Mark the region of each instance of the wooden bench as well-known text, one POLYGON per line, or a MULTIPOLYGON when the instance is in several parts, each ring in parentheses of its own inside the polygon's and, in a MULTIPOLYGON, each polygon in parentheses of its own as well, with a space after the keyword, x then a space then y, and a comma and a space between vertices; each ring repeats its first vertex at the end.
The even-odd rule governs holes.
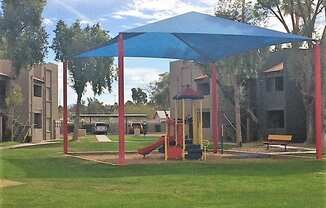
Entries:
POLYGON ((270 134, 269 136, 268 134, 268 139, 263 143, 267 145, 267 149, 269 149, 269 145, 284 145, 285 149, 286 152, 287 149, 286 148, 288 144, 292 141, 292 137, 294 136, 290 135, 280 135, 270 134))

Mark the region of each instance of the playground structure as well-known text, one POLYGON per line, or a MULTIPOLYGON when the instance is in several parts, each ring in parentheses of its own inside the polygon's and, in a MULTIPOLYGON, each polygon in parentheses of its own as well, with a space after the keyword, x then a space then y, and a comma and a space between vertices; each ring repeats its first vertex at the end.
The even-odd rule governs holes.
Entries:
POLYGON ((192 159, 198 159, 205 158, 203 154, 206 154, 206 146, 203 145, 202 113, 202 102, 203 96, 197 92, 188 86, 179 94, 173 97, 175 101, 174 110, 175 113, 174 118, 170 118, 166 114, 166 134, 161 136, 161 138, 154 143, 148 146, 138 150, 138 153, 145 157, 148 153, 149 154, 154 150, 158 148, 163 147, 164 151, 165 160, 192 159), (188 107, 192 108, 191 115, 185 115, 185 108, 188 107))
MULTIPOLYGON (((215 61, 230 56, 250 51, 251 50, 279 44, 309 41, 314 44, 315 111, 316 159, 322 159, 323 155, 323 100, 320 43, 313 39, 297 35, 289 34, 249 25, 209 15, 193 12, 189 12, 184 14, 142 26, 122 32, 104 46, 84 52, 78 56, 79 58, 100 57, 118 57, 119 115, 119 147, 118 164, 125 164, 125 120, 124 116, 125 112, 124 91, 124 57, 142 57, 165 58, 191 60, 210 65, 211 72, 212 108, 212 113, 211 117, 213 150, 217 153, 220 134, 220 127, 218 115, 219 103, 219 99, 217 85, 218 76, 215 61)), ((64 126, 64 153, 68 155, 68 140, 67 123, 68 119, 67 102, 67 74, 68 62, 64 60, 63 69, 63 98, 64 114, 63 118, 64 126)))

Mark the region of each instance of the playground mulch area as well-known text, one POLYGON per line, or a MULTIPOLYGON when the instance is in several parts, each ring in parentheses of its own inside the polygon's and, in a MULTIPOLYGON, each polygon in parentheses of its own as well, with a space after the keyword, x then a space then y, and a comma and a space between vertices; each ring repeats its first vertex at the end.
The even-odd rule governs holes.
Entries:
MULTIPOLYGON (((314 155, 311 150, 307 149, 302 150, 302 149, 291 148, 285 152, 281 147, 275 147, 268 150, 263 147, 256 147, 253 146, 249 147, 236 147, 226 150, 225 150, 223 154, 219 153, 207 152, 206 155, 206 159, 202 158, 201 160, 164 160, 164 154, 154 151, 144 157, 136 152, 127 152, 125 156, 125 165, 138 164, 162 164, 187 163, 218 163, 223 160, 234 159, 247 159, 245 160, 254 159, 272 158, 277 159, 285 159, 293 157, 304 157, 308 159, 313 159, 314 155)), ((85 160, 106 164, 114 165, 118 165, 118 152, 82 152, 70 154, 70 156, 80 159, 85 160)))
POLYGON ((244 146, 240 147, 233 147, 228 150, 228 152, 237 153, 247 152, 248 154, 252 153, 253 154, 257 154, 275 156, 282 156, 301 155, 310 155, 315 154, 315 149, 310 147, 306 147, 301 144, 289 144, 286 150, 283 145, 270 145, 270 149, 267 149, 265 145, 261 144, 257 144, 253 143, 255 144, 248 144, 244 146))
MULTIPOLYGON (((207 157, 205 161, 201 160, 165 160, 164 158, 164 154, 157 152, 152 152, 152 153, 144 157, 141 155, 137 153, 126 153, 125 158, 125 164, 157 164, 172 163, 189 162, 215 162, 222 159, 231 158, 236 158, 237 156, 238 155, 226 153, 222 154, 215 154, 211 152, 207 153, 207 157)), ((90 161, 106 164, 109 164, 116 165, 118 160, 118 153, 99 153, 93 152, 95 153, 77 153, 71 154, 71 156, 77 158, 90 161)))
POLYGON ((312 149, 304 149, 298 148, 292 149, 291 146, 286 148, 288 149, 285 152, 284 147, 270 147, 269 149, 265 149, 267 148, 262 146, 257 146, 255 147, 239 147, 233 148, 230 150, 245 151, 251 153, 279 153, 283 154, 284 153, 289 153, 287 154, 302 152, 300 153, 315 151, 312 149))
MULTIPOLYGON (((208 151, 205 163, 215 163, 227 159, 252 159, 271 158, 282 159, 292 157, 301 157, 309 159, 314 158, 314 149, 305 147, 301 144, 292 144, 287 147, 287 151, 284 150, 284 146, 276 145, 271 145, 268 150, 265 145, 260 142, 245 143, 242 147, 239 147, 234 144, 225 145, 226 147, 223 153, 214 154, 208 151)), ((70 156, 80 159, 98 163, 114 165, 118 164, 118 136, 108 136, 112 139, 111 142, 103 143, 97 141, 94 136, 89 136, 82 139, 78 142, 71 143, 71 152, 70 156)), ((164 160, 164 154, 154 151, 144 157, 137 153, 137 149, 141 148, 150 144, 158 139, 157 135, 149 135, 145 137, 141 136, 132 136, 128 135, 126 138, 126 145, 127 149, 125 165, 134 164, 171 164, 180 162, 180 160, 164 160)), ((193 161, 184 160, 185 163, 190 162, 196 163, 197 162, 204 162, 201 160, 193 161)))

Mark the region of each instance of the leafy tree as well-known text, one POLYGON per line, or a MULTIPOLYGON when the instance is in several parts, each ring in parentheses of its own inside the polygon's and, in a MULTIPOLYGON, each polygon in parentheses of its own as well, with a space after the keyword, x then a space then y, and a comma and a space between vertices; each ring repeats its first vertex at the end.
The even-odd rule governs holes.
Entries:
POLYGON ((325 7, 325 1, 323 5, 323 0, 262 0, 258 0, 256 4, 256 8, 261 11, 268 15, 271 15, 277 18, 284 28, 288 33, 300 34, 304 35, 308 37, 313 37, 315 30, 315 26, 318 15, 322 12, 325 7), (286 21, 286 17, 290 17, 290 21, 286 21))
POLYGON ((255 4, 251 1, 239 0, 223 0, 218 2, 215 8, 215 15, 221 17, 230 19, 235 20, 241 22, 245 22, 249 24, 256 25, 263 23, 266 21, 266 13, 261 10, 256 10, 255 4))
MULTIPOLYGON (((244 84, 251 77, 256 77, 258 69, 261 67, 263 57, 266 51, 264 48, 259 50, 254 50, 249 53, 242 55, 235 56, 221 61, 217 62, 219 72, 221 79, 225 84, 233 86, 234 94, 234 105, 236 133, 236 141, 240 146, 242 142, 241 119, 241 111, 240 106, 243 95, 241 92, 244 84)), ((258 24, 263 23, 266 17, 265 13, 256 11, 254 3, 250 1, 246 2, 242 0, 224 0, 219 2, 216 8, 215 12, 216 16, 220 16, 234 20, 244 22, 251 24, 258 24)))
POLYGON ((42 13, 46 4, 46 0, 2 0, 2 14, 0 18, 0 42, 3 48, 0 48, 3 52, 2 57, 10 59, 12 61, 17 75, 22 68, 35 64, 41 63, 46 55, 47 51, 47 41, 48 35, 45 30, 45 28, 42 24, 42 13))
POLYGON ((139 103, 146 104, 147 102, 147 94, 140 88, 132 88, 131 90, 132 94, 132 98, 134 102, 134 103, 139 104, 139 103))
POLYGON ((155 107, 151 104, 146 104, 140 103, 136 104, 127 101, 125 105, 125 109, 126 113, 139 113, 148 114, 146 115, 150 118, 154 115, 155 111, 155 107))
POLYGON ((55 35, 51 48, 55 51, 55 59, 61 61, 68 60, 68 67, 71 79, 71 86, 75 91, 77 95, 76 108, 76 113, 74 125, 74 139, 78 139, 78 134, 80 114, 80 109, 82 97, 85 92, 87 84, 91 84, 94 94, 102 94, 106 88, 110 93, 112 89, 112 83, 116 77, 116 72, 114 67, 112 58, 102 58, 82 59, 76 58, 74 56, 84 50, 102 45, 110 39, 108 33, 97 24, 91 25, 93 26, 88 25, 84 28, 82 28, 80 23, 78 20, 70 26, 68 26, 61 20, 58 22, 54 31, 55 35))
MULTIPOLYGON (((256 4, 256 8, 264 12, 277 18, 284 28, 288 33, 299 34, 309 37, 319 37, 315 30, 317 17, 320 15, 325 8, 325 1, 321 0, 312 0, 308 1, 298 0, 258 0, 256 4), (291 21, 285 21, 289 17, 291 21)), ((314 133, 313 129, 314 123, 314 79, 312 65, 313 67, 311 52, 299 50, 300 44, 292 44, 292 49, 289 54, 289 72, 292 79, 296 80, 297 85, 300 90, 303 97, 306 113, 306 117, 307 143, 314 143, 314 133)), ((307 48, 312 48, 312 43, 308 41, 307 48)))
POLYGON ((169 108, 169 73, 166 72, 159 75, 159 80, 155 82, 149 84, 148 89, 150 101, 157 109, 160 109, 165 110, 169 108))
POLYGON ((107 105, 100 101, 95 97, 93 98, 87 98, 87 105, 85 111, 87 113, 112 113, 114 110, 114 105, 107 105))
POLYGON ((14 135, 14 127, 17 120, 18 120, 17 115, 18 108, 20 107, 23 101, 23 95, 21 89, 18 85, 15 85, 14 87, 10 89, 9 94, 6 96, 5 101, 8 112, 9 118, 10 118, 11 136, 11 141, 13 141, 14 135))

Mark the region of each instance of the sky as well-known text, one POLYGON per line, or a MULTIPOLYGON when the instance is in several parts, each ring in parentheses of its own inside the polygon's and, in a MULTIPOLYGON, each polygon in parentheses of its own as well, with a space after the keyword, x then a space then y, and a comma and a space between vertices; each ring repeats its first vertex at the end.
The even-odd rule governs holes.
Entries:
MULTIPOLYGON (((215 6, 218 0, 47 0, 47 4, 43 13, 44 23, 49 34, 49 42, 51 43, 56 22, 61 19, 70 24, 79 19, 83 25, 92 24, 99 22, 104 29, 107 30, 112 37, 116 36, 118 32, 153 22, 173 16, 191 11, 199 12, 213 15, 215 6)), ((170 60, 166 59, 134 58, 125 58, 125 100, 131 100, 131 88, 136 87, 145 88, 149 83, 158 79, 160 73, 168 72, 170 60)), ((106 92, 96 98, 107 104, 112 104, 117 101, 117 82, 114 82, 112 93, 106 92)), ((285 31, 276 19, 271 18, 267 24, 268 27, 280 31, 285 31)), ((62 104, 62 64, 58 62, 59 70, 59 104, 62 104)), ((76 102, 76 95, 72 89, 68 87, 68 104, 72 104, 76 102)), ((94 96, 89 85, 83 97, 85 101, 87 97, 92 97, 94 96)), ((50 50, 45 62, 54 62, 54 52, 50 50)), ((325 20, 320 18, 321 24, 325 25, 325 20)))
MULTIPOLYGON (((195 11, 214 15, 215 0, 125 0, 48 0, 43 16, 45 25, 50 36, 50 42, 52 40, 56 22, 61 19, 69 24, 78 19, 85 25, 99 22, 104 29, 107 30, 112 37, 116 36, 118 32, 142 25, 162 19, 191 11, 195 11)), ((169 62, 173 60, 166 59, 134 58, 125 58, 125 100, 131 100, 131 88, 135 87, 146 88, 150 82, 158 80, 160 74, 169 71, 169 62)), ((107 104, 112 104, 117 101, 118 97, 117 86, 117 82, 114 82, 112 93, 106 92, 99 96, 96 96, 99 100, 107 104)), ((62 64, 58 62, 59 66, 59 104, 62 104, 62 64)), ((68 104, 73 104, 76 100, 76 95, 72 89, 68 87, 68 104)), ((94 96, 90 86, 88 86, 84 97, 84 101, 88 97, 94 96)), ((54 62, 54 53, 50 50, 46 62, 54 62)))

